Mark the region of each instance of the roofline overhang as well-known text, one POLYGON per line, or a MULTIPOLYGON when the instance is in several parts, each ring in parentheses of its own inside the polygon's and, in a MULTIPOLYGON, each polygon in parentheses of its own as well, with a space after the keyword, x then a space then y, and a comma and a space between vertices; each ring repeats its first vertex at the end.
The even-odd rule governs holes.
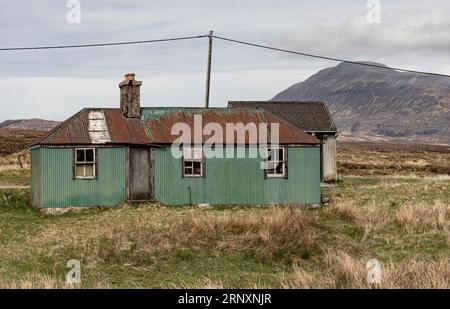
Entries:
POLYGON ((40 147, 46 147, 63 148, 78 147, 82 146, 93 147, 110 147, 127 146, 125 147, 134 146, 142 147, 146 146, 160 148, 162 147, 159 144, 155 143, 104 143, 100 144, 86 143, 64 144, 50 144, 40 143, 38 144, 31 145, 27 148, 32 149, 40 147))
POLYGON ((304 130, 305 133, 332 133, 336 134, 340 133, 337 131, 328 130, 330 131, 311 130, 304 130))

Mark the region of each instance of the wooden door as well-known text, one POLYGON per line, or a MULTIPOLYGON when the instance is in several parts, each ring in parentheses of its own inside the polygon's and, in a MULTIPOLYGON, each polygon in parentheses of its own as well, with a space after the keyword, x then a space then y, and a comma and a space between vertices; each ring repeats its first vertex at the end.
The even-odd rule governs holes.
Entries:
POLYGON ((152 167, 151 169, 150 147, 130 147, 129 155, 128 184, 129 188, 128 193, 128 199, 134 201, 147 201, 153 198, 151 178, 152 180, 151 173, 152 167))

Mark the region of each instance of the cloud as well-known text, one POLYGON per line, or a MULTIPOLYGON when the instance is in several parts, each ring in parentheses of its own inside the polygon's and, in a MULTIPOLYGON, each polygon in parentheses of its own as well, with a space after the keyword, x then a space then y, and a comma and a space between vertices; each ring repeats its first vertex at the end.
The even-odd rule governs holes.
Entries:
POLYGON ((398 10, 382 10, 382 22, 378 24, 369 24, 363 14, 351 16, 337 23, 326 18, 301 24, 296 28, 281 35, 271 37, 274 44, 297 50, 333 57, 340 57, 346 59, 364 60, 391 61, 398 63, 402 59, 413 59, 421 56, 421 65, 426 66, 427 60, 422 57, 427 56, 431 62, 435 56, 449 60, 450 40, 450 14, 446 11, 424 9, 398 10))
MULTIPOLYGON (((16 0, 3 3, 0 12, 1 47, 127 41, 201 34, 213 29, 219 35, 308 52, 360 60, 373 60, 393 66, 450 73, 449 57, 450 37, 450 5, 445 1, 402 0, 389 2, 382 0, 382 24, 369 26, 365 19, 367 9, 364 0, 334 1, 269 0, 187 1, 161 0, 124 2, 120 0, 103 1, 81 0, 82 10, 81 24, 67 24, 66 19, 67 8, 65 0, 33 1, 16 0)), ((0 121, 10 118, 41 117, 61 120, 85 106, 117 106, 117 85, 125 72, 134 71, 143 81, 143 104, 201 106, 203 99, 207 46, 207 39, 199 40, 146 45, 28 52, 1 52, 0 57, 0 91, 2 95, 0 121)), ((212 101, 214 106, 225 106, 228 99, 267 99, 296 82, 301 81, 317 71, 336 63, 295 56, 214 40, 213 55, 212 101)))

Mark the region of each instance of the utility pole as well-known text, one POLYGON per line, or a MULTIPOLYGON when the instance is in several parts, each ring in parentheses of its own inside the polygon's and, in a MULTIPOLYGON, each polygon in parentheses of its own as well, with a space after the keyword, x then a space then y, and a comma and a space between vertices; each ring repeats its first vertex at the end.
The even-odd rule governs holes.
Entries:
POLYGON ((212 51, 213 31, 210 31, 208 36, 209 40, 208 59, 207 68, 206 79, 206 83, 205 102, 205 107, 208 108, 209 106, 210 87, 211 69, 212 51))

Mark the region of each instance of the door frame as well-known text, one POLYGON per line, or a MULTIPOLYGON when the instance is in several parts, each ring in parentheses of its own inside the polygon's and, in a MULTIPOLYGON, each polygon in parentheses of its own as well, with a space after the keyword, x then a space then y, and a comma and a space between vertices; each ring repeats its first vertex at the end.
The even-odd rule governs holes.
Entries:
POLYGON ((134 202, 132 201, 141 202, 150 201, 154 201, 154 156, 153 147, 136 145, 137 146, 128 146, 126 149, 126 166, 125 170, 126 174, 125 181, 126 179, 126 197, 127 201, 134 202), (149 168, 149 187, 150 199, 146 200, 134 200, 130 198, 130 188, 131 178, 130 180, 131 174, 131 166, 130 168, 131 160, 131 156, 130 154, 131 148, 143 148, 148 149, 148 153, 149 157, 148 156, 149 168))

